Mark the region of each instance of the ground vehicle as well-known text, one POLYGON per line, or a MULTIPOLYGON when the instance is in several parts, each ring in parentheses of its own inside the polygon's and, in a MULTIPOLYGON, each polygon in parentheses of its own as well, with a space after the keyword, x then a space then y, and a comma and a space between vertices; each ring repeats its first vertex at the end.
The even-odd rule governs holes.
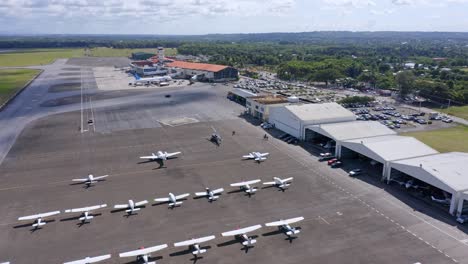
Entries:
POLYGON ((270 129, 274 127, 273 124, 271 124, 267 122, 263 123, 260 125, 260 126, 265 129, 270 129))
POLYGON ((333 159, 335 159, 335 156, 327 156, 323 157, 321 157, 320 156, 319 161, 327 161, 333 159))
POLYGON ((333 163, 331 165, 332 168, 336 168, 342 166, 342 162, 338 160, 333 163))
POLYGON ((453 120, 449 118, 445 118, 441 120, 446 123, 450 123, 454 121, 453 120))
POLYGON ((333 158, 333 159, 328 160, 327 164, 330 165, 331 165, 339 160, 337 158, 333 158))
POLYGON ((362 170, 360 169, 354 169, 350 171, 349 172, 349 176, 356 176, 362 174, 362 170))
POLYGON ((327 152, 325 153, 320 153, 320 156, 323 157, 327 157, 333 155, 331 153, 327 152))

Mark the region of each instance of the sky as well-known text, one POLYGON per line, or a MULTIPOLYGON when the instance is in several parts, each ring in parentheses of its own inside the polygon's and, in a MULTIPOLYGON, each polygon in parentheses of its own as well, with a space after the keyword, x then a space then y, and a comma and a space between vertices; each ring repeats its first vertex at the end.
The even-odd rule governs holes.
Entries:
POLYGON ((464 32, 468 31, 468 0, 0 0, 0 34, 146 34, 195 35, 215 33, 250 33, 328 31, 455 31, 464 32))

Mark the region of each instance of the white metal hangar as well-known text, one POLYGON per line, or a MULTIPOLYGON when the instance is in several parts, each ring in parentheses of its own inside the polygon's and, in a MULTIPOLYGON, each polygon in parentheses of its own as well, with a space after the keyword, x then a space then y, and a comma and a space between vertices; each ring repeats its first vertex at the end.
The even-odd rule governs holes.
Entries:
POLYGON ((385 136, 381 136, 365 138, 346 140, 341 142, 340 156, 348 156, 353 153, 356 153, 366 157, 374 161, 381 163, 383 166, 382 176, 387 177, 390 172, 390 162, 405 159, 435 154, 440 153, 416 139, 411 137, 392 135, 387 135, 385 136))
MULTIPOLYGON (((449 153, 444 153, 425 156, 401 160, 390 162, 390 171, 391 172, 392 169, 397 170, 446 192, 451 194, 450 210, 449 211, 452 215, 457 209, 457 215, 461 214, 463 210, 464 200, 468 200, 468 153, 454 152, 449 153)), ((390 172, 386 178, 390 181, 390 172)))
POLYGON ((272 107, 270 109, 269 122, 275 125, 276 128, 291 135, 301 140, 305 139, 305 128, 311 125, 342 122, 351 121, 356 120, 356 116, 350 111, 336 103, 324 103, 322 104, 313 104, 291 105, 272 107))
POLYGON ((341 145, 344 140, 381 136, 388 135, 396 135, 396 132, 376 121, 352 121, 350 122, 345 122, 326 124, 312 125, 305 127, 305 141, 327 141, 331 140, 336 142, 335 154, 336 158, 341 156, 341 145))

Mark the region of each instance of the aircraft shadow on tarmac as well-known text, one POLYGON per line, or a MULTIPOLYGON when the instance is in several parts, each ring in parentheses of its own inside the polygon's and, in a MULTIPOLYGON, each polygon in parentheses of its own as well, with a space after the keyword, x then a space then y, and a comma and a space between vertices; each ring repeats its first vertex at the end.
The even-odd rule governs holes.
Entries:
MULTIPOLYGON (((172 257, 185 255, 189 254, 193 254, 191 253, 195 250, 191 248, 190 248, 176 252, 170 253, 172 254, 168 255, 172 257)), ((211 249, 211 246, 203 246, 205 247, 200 247, 200 249, 207 249, 205 250, 211 249)), ((202 257, 198 257, 199 259, 202 257)))
MULTIPOLYGON (((23 224, 14 226, 13 228, 16 229, 30 227, 30 232, 33 233, 43 228, 41 227, 36 227, 38 228, 32 227, 32 224, 36 222, 30 222, 30 223, 23 224)), ((41 221, 47 224, 48 223, 54 222, 57 220, 53 219, 50 219, 52 220, 43 220, 41 221)))
MULTIPOLYGON (((114 209, 109 212, 111 213, 117 213, 122 212, 129 209, 130 208, 124 208, 120 209, 114 209)), ((129 217, 134 215, 138 215, 138 212, 132 212, 130 213, 126 213, 122 216, 128 218, 129 218, 129 217)), ((142 209, 146 207, 144 204, 143 206, 139 206, 138 208, 142 208, 142 209)))
MULTIPOLYGON (((282 234, 284 234, 284 231, 280 230, 274 230, 276 231, 272 231, 267 233, 262 234, 262 236, 266 237, 271 236, 282 234)), ((296 239, 299 237, 295 236, 288 236, 284 239, 287 240, 291 243, 294 242, 292 241, 296 239)), ((294 229, 301 230, 301 227, 297 227, 294 229)))
MULTIPOLYGON (((158 256, 156 257, 149 257, 148 261, 151 262, 155 262, 160 263, 156 261, 158 261, 164 258, 162 256, 158 256)), ((144 263, 138 259, 139 260, 136 260, 128 262, 124 262, 124 264, 139 264, 144 263)))
MULTIPOLYGON (((237 236, 232 239, 228 241, 218 244, 217 243, 217 247, 223 247, 235 244, 242 244, 243 240, 240 236, 237 236)), ((244 253, 248 253, 249 249, 254 247, 253 245, 247 246, 249 245, 244 246, 243 244, 243 247, 239 250, 244 251, 246 252, 244 253)), ((253 239, 259 238, 258 237, 257 235, 248 236, 253 239)))

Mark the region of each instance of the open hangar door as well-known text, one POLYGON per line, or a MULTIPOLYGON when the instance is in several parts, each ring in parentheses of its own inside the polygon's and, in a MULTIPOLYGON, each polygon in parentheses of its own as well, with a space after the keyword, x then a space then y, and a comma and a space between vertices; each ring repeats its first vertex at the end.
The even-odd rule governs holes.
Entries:
MULTIPOLYGON (((353 167, 359 168, 366 172, 366 174, 371 175, 380 175, 384 170, 384 164, 375 160, 368 156, 364 155, 349 148, 341 146, 340 157, 345 163, 352 163, 356 165, 353 167)), ((378 176, 379 178, 382 176, 378 176)))
POLYGON ((327 136, 312 130, 313 129, 305 128, 305 141, 312 144, 319 146, 328 150, 332 150, 336 147, 336 142, 331 138, 327 136))

